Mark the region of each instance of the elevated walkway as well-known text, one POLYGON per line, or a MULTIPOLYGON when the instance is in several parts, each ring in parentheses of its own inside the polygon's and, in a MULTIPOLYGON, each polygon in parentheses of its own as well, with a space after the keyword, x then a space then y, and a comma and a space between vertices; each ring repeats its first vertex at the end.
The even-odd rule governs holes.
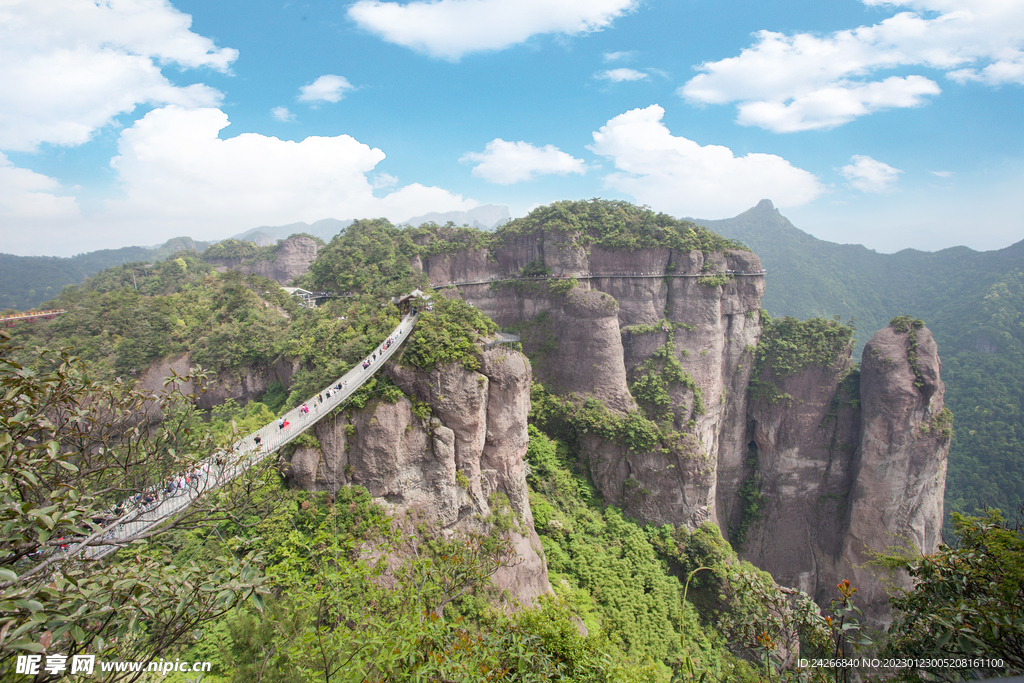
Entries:
POLYGON ((712 277, 718 275, 728 275, 738 277, 763 276, 767 274, 766 270, 759 271, 731 271, 700 273, 663 273, 659 274, 651 273, 590 273, 582 275, 556 275, 532 277, 494 277, 482 280, 441 283, 431 283, 431 288, 438 289, 450 286, 456 287, 507 282, 520 282, 558 280, 574 277, 578 280, 592 280, 616 278, 623 279, 633 279, 638 278, 653 279, 676 278, 695 278, 712 277))
POLYGON ((133 506, 114 523, 84 539, 76 539, 66 551, 68 555, 82 554, 86 558, 98 559, 108 556, 138 536, 171 520, 190 506, 197 498, 228 483, 299 437, 335 408, 342 405, 385 364, 408 337, 419 314, 410 312, 375 350, 376 359, 367 367, 363 368, 362 362, 307 401, 308 414, 299 406, 282 417, 235 442, 229 452, 220 452, 200 463, 189 486, 170 495, 159 494, 159 500, 150 506, 133 506), (279 425, 282 420, 289 424, 283 430, 279 425), (329 399, 325 394, 329 389, 331 393, 329 399), (260 437, 260 444, 256 445, 256 437, 260 437))
POLYGON ((66 309, 54 309, 56 310, 31 311, 0 316, 0 324, 11 327, 18 322, 24 321, 47 320, 66 312, 66 309))

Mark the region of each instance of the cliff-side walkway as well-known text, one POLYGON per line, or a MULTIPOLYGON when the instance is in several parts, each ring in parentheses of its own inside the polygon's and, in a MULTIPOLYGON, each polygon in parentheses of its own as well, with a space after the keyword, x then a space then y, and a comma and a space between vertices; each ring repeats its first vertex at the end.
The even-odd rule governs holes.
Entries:
POLYGON ((157 492, 158 500, 149 505, 134 501, 126 501, 126 511, 113 522, 86 538, 72 541, 66 551, 69 555, 81 553, 88 558, 97 559, 107 556, 134 539, 170 520, 188 507, 200 496, 224 485, 273 454, 305 432, 335 408, 345 403, 352 394, 376 373, 408 337, 418 317, 418 313, 409 313, 367 359, 371 362, 365 366, 363 361, 300 406, 234 443, 229 452, 219 452, 201 462, 191 473, 181 473, 179 481, 189 480, 187 484, 171 493, 157 492))
POLYGON ((656 273, 638 272, 592 273, 571 275, 555 275, 528 277, 494 277, 484 280, 441 283, 431 283, 431 287, 435 289, 451 286, 463 286, 510 282, 558 280, 574 277, 578 280, 588 280, 612 278, 646 278, 650 279, 675 278, 701 278, 722 275, 737 276, 763 276, 768 272, 764 270, 751 272, 726 270, 721 272, 695 273, 656 273))

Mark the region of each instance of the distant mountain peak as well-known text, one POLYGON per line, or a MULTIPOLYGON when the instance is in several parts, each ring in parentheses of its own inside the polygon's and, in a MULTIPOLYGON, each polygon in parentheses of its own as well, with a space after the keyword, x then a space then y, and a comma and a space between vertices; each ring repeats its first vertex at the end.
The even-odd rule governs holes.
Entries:
POLYGON ((772 201, 768 199, 762 199, 754 208, 755 211, 768 211, 777 212, 777 210, 774 206, 772 201))

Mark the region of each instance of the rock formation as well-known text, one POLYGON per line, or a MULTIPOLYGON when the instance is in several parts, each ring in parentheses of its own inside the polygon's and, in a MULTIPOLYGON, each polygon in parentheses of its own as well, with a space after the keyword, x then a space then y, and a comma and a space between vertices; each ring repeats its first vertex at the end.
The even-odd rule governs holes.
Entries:
POLYGON ((299 448, 292 456, 288 474, 295 484, 308 489, 333 491, 349 483, 363 486, 376 498, 385 503, 396 518, 402 518, 408 510, 422 519, 435 520, 446 534, 491 530, 490 517, 505 508, 517 519, 509 532, 521 561, 517 566, 500 569, 493 579, 495 585, 523 604, 550 590, 540 542, 534 529, 526 485, 525 460, 531 371, 524 355, 500 347, 483 351, 481 369, 475 372, 450 363, 428 373, 390 363, 384 370, 421 404, 419 409, 406 397, 393 404, 382 402, 323 420, 313 428, 321 448, 299 448), (429 404, 430 416, 421 413, 424 404, 429 404))
POLYGON ((588 436, 586 445, 592 477, 608 503, 619 505, 630 515, 655 523, 696 524, 709 519, 727 528, 720 511, 729 508, 742 479, 747 385, 752 364, 750 351, 760 334, 760 299, 765 289, 762 275, 727 276, 726 271, 761 272, 761 264, 754 253, 736 250, 728 254, 660 249, 621 251, 582 247, 574 234, 540 232, 511 240, 491 254, 485 250, 461 251, 423 259, 420 265, 434 284, 484 282, 458 287, 459 294, 501 325, 522 330, 524 350, 534 356, 537 378, 558 394, 597 398, 614 411, 625 412, 638 409, 629 386, 653 353, 671 342, 673 359, 692 380, 696 390, 680 385, 672 386, 673 428, 686 435, 651 452, 637 453, 623 445, 588 436), (578 277, 579 286, 565 294, 552 295, 547 285, 528 281, 491 285, 487 281, 506 278, 532 263, 542 263, 552 274, 578 277), (722 284, 703 278, 718 273, 722 284))
MULTIPOLYGON (((272 383, 279 382, 287 390, 291 383, 291 378, 299 368, 299 362, 280 358, 272 366, 246 366, 233 370, 224 370, 211 377, 204 387, 205 391, 197 396, 197 406, 205 410, 220 405, 231 398, 241 405, 264 394, 272 383)), ((185 376, 190 374, 195 365, 187 352, 155 361, 139 375, 136 385, 140 390, 157 393, 164 389, 164 381, 174 374, 185 376)), ((179 388, 186 394, 192 394, 197 390, 193 382, 183 382, 179 388)))
MULTIPOLYGON (((759 484, 747 490, 761 505, 756 519, 751 522, 740 551, 744 557, 772 573, 778 582, 806 591, 824 605, 837 596, 834 586, 847 578, 858 588, 857 603, 873 626, 887 626, 888 597, 880 573, 867 566, 873 551, 884 551, 895 546, 916 552, 935 553, 941 540, 946 462, 950 438, 936 346, 927 327, 905 321, 877 332, 865 348, 860 371, 851 372, 849 349, 827 367, 816 363, 777 381, 779 392, 788 397, 780 401, 755 400, 751 402, 747 481, 759 484)), ((909 586, 908 576, 894 576, 896 585, 909 586)))
POLYGON ((320 243, 308 235, 293 235, 281 241, 267 258, 242 259, 206 258, 209 262, 214 264, 219 272, 230 270, 237 270, 247 274, 256 274, 276 281, 285 286, 307 272, 320 247, 320 243))
POLYGON ((836 582, 848 577, 860 588, 860 603, 874 626, 885 626, 887 605, 883 582, 863 566, 870 550, 885 550, 902 534, 921 552, 935 551, 939 538, 948 436, 939 425, 943 410, 938 358, 928 330, 882 330, 868 346, 861 375, 852 372, 849 350, 829 366, 813 365, 779 380, 780 392, 792 398, 774 406, 750 401, 748 388, 762 326, 760 304, 765 282, 757 256, 747 251, 711 252, 652 249, 621 251, 582 246, 577 234, 541 231, 507 240, 492 250, 455 251, 416 261, 434 284, 458 283, 457 293, 504 327, 521 331, 524 350, 534 359, 536 376, 551 391, 579 402, 594 397, 617 415, 640 409, 676 435, 644 453, 591 433, 580 437, 581 454, 606 502, 645 522, 695 525, 711 519, 746 557, 772 573, 780 583, 803 589, 827 606, 836 582), (668 365, 683 371, 685 382, 667 383, 671 409, 658 416, 637 392, 644 378, 668 365), (578 285, 567 292, 548 282, 525 280, 502 282, 528 266, 543 266, 554 276, 577 277, 578 285), (747 518, 752 495, 764 506, 757 519, 747 518))

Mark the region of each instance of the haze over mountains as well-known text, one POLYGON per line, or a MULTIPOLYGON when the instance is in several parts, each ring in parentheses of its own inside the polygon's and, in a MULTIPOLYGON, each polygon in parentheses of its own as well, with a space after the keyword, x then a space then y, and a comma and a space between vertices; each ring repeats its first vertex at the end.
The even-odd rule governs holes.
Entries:
MULTIPOLYGON (((353 219, 342 220, 330 218, 317 221, 311 224, 301 222, 280 226, 263 226, 251 229, 233 236, 233 239, 252 241, 259 246, 267 246, 296 233, 306 233, 328 242, 340 231, 352 224, 353 219)), ((485 230, 492 230, 510 219, 509 207, 489 204, 477 207, 468 211, 454 211, 443 213, 433 212, 405 220, 400 224, 418 225, 429 222, 437 223, 443 225, 449 222, 485 230)))

